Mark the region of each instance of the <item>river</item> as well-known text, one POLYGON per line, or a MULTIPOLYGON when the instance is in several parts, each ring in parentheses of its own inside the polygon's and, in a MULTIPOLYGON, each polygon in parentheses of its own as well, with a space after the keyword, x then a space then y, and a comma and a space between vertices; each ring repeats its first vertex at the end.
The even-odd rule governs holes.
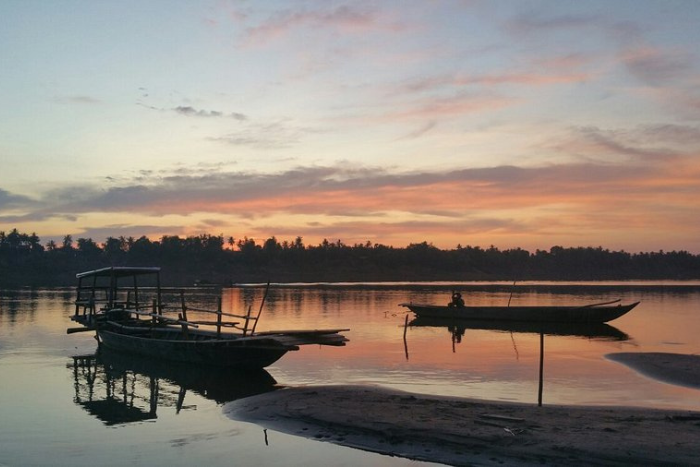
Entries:
MULTIPOLYGON (((700 391, 653 380, 605 357, 615 352, 645 352, 700 353, 700 282, 661 282, 509 283, 274 284, 268 292, 258 330, 314 328, 348 328, 346 347, 307 346, 290 353, 258 375, 183 371, 174 365, 105 354, 96 356, 96 340, 88 333, 66 335, 74 309, 72 289, 21 289, 0 291, 0 466, 29 465, 266 465, 270 466, 361 465, 384 466, 413 465, 417 463, 275 432, 227 418, 223 406, 235 399, 285 386, 343 384, 371 384, 417 393, 541 404, 613 405, 700 410, 700 391), (541 335, 534 329, 481 329, 441 326, 405 326, 407 313, 399 302, 447 303, 451 290, 460 290, 469 304, 584 304, 619 299, 624 303, 640 301, 640 306, 604 327, 548 329, 541 335)), ((259 307, 266 287, 252 284, 221 290, 223 309, 235 313, 259 307)), ((213 300, 214 290, 190 289, 202 301, 213 300)))

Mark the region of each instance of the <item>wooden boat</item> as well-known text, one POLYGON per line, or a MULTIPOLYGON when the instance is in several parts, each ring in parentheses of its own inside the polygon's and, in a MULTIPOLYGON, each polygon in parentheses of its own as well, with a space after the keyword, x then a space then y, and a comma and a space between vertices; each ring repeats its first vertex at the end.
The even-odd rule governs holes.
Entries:
POLYGON ((585 323, 604 323, 619 318, 637 306, 639 302, 624 305, 620 304, 620 300, 579 306, 466 306, 457 292, 450 303, 444 306, 438 305, 403 303, 398 305, 407 308, 420 318, 430 318, 491 321, 585 323))
POLYGON ((265 300, 256 316, 252 315, 249 307, 247 314, 238 315, 222 312, 220 296, 217 311, 186 306, 183 290, 164 289, 160 285, 160 267, 109 267, 77 274, 78 282, 75 313, 71 319, 84 327, 68 329, 68 333, 94 329, 99 344, 115 351, 142 355, 153 358, 203 365, 243 368, 263 368, 273 363, 290 351, 298 350, 299 346, 311 344, 343 346, 348 340, 340 333, 348 329, 302 330, 254 332, 265 300), (179 292, 179 306, 169 306, 163 302, 165 293, 179 292), (216 320, 188 319, 188 313, 199 315, 215 315, 216 320), (224 317, 241 319, 245 323, 224 321, 224 317), (176 318, 166 316, 171 311, 177 312, 176 318), (208 325, 211 329, 199 329, 208 325))

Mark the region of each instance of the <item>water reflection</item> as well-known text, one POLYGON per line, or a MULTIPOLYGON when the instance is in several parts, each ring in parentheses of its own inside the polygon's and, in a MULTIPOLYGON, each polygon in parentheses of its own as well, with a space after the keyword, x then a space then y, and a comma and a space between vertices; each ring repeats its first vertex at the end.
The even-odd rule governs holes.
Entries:
POLYGON ((452 352, 456 354, 456 345, 461 343, 467 330, 483 330, 510 333, 515 353, 518 354, 514 333, 527 333, 539 335, 538 390, 537 397, 538 405, 542 407, 544 383, 545 336, 555 336, 578 337, 594 340, 611 341, 625 341, 631 339, 627 334, 612 326, 605 324, 526 322, 507 322, 449 319, 424 318, 416 318, 409 322, 407 314, 403 337, 406 360, 409 360, 409 349, 406 334, 408 327, 446 328, 451 337, 452 347, 452 352))
POLYGON ((157 419, 158 407, 174 407, 176 411, 196 409, 196 405, 187 405, 185 399, 189 391, 221 404, 230 401, 275 390, 278 386, 274 378, 265 370, 245 371, 235 371, 158 361, 130 355, 126 356, 102 348, 95 355, 75 356, 67 366, 73 373, 75 394, 74 402, 107 425, 123 424, 157 419))
POLYGON ((449 319, 416 318, 407 324, 412 327, 431 327, 446 328, 452 337, 453 343, 460 343, 467 330, 487 330, 501 332, 540 334, 558 336, 578 337, 596 340, 611 341, 626 341, 630 339, 629 335, 611 325, 599 323, 569 323, 507 322, 449 319))

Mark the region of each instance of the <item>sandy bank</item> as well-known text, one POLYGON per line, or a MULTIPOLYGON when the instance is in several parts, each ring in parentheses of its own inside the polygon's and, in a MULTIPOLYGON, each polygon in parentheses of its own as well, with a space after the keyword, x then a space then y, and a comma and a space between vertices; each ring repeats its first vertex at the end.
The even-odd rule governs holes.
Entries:
POLYGON ((631 368, 648 377, 676 385, 700 389, 700 355, 691 355, 671 353, 659 353, 639 352, 637 353, 616 353, 605 355, 609 359, 621 363, 631 368))
MULTIPOLYGON (((225 407, 229 416, 283 432, 380 453, 453 465, 700 465, 700 412, 630 408, 544 406, 418 395, 368 386, 325 386, 289 388, 233 402, 225 407)), ((615 359, 648 372, 657 367, 665 371, 664 375, 683 373, 686 385, 700 374, 700 361, 666 354, 623 356, 615 359)))
POLYGON ((677 411, 598 407, 573 407, 528 405, 415 395, 366 386, 328 386, 288 388, 231 403, 226 410, 230 417, 288 433, 381 453, 454 465, 547 464, 552 465, 700 465, 698 442, 700 438, 700 413, 677 411))

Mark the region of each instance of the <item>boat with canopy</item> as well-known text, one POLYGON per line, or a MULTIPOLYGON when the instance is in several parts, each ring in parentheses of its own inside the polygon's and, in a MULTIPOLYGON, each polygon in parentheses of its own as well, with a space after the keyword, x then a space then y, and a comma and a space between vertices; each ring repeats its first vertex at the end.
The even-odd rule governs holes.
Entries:
POLYGON ((269 285, 257 314, 253 314, 250 306, 246 313, 236 314, 222 311, 220 295, 215 310, 187 305, 184 290, 163 288, 160 282, 160 267, 108 267, 76 274, 78 281, 74 315, 70 318, 82 327, 69 328, 67 332, 95 331, 99 344, 117 352, 138 354, 159 359, 215 366, 243 368, 263 368, 275 362, 288 352, 299 350, 300 346, 312 344, 334 346, 343 346, 349 340, 340 333, 350 329, 318 329, 257 332, 256 327, 261 315, 269 285), (177 305, 166 304, 165 296, 177 298, 177 305))

